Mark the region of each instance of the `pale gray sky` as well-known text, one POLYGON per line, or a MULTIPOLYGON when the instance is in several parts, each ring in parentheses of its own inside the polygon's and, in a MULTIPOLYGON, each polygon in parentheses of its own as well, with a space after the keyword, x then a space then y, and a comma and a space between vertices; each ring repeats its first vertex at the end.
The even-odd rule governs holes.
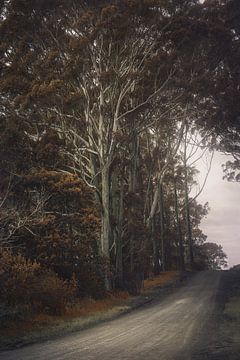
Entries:
MULTIPOLYGON (((215 153, 213 159, 211 171, 209 175, 208 180, 204 189, 198 200, 201 203, 209 202, 210 211, 207 217, 202 221, 201 228, 208 237, 208 242, 215 242, 222 245, 225 252, 228 256, 228 262, 230 267, 236 264, 240 264, 240 183, 232 183, 222 179, 223 173, 221 165, 231 158, 223 154, 219 153, 215 153)), ((206 168, 203 161, 198 163, 197 168, 203 173, 198 177, 201 181, 206 171, 206 168)))

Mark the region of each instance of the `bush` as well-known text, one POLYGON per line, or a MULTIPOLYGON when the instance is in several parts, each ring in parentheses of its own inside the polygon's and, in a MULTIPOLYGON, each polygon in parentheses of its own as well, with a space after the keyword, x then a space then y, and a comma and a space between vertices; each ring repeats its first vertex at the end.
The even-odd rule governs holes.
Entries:
POLYGON ((63 313, 65 310, 67 303, 73 300, 77 287, 75 277, 70 281, 64 281, 57 276, 54 272, 43 268, 37 262, 33 262, 18 254, 14 256, 10 250, 2 250, 0 253, 0 301, 10 307, 20 306, 24 307, 28 306, 35 311, 44 311, 55 315, 63 313))
POLYGON ((33 314, 33 312, 31 306, 27 305, 22 305, 11 307, 10 307, 3 303, 0 303, 0 324, 4 326, 5 324, 9 324, 10 322, 14 322, 25 321, 31 318, 33 314))
POLYGON ((14 306, 18 304, 29 304, 32 293, 32 289, 33 285, 36 280, 37 274, 40 269, 40 265, 36 262, 33 262, 25 258, 21 254, 13 255, 10 250, 2 250, 0 253, 0 300, 10 306, 14 306))
POLYGON ((54 315, 60 315, 65 312, 67 303, 72 302, 74 298, 76 292, 77 284, 74 277, 70 282, 64 281, 57 276, 53 271, 45 271, 40 274, 37 279, 33 287, 32 291, 31 302, 33 305, 35 310, 45 312, 54 315))

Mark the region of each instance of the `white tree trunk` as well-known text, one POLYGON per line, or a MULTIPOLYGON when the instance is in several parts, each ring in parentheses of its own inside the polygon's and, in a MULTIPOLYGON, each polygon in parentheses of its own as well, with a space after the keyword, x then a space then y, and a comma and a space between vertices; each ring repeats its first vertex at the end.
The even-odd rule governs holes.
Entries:
MULTIPOLYGON (((102 198, 102 216, 101 237, 101 245, 102 255, 104 255, 105 256, 108 261, 109 259, 109 254, 110 236, 111 232, 110 223, 110 207, 109 190, 110 192, 109 185, 109 169, 110 168, 106 167, 102 170, 102 193, 101 191, 102 198)), ((105 274, 105 282, 106 290, 110 290, 110 282, 108 274, 105 274)))

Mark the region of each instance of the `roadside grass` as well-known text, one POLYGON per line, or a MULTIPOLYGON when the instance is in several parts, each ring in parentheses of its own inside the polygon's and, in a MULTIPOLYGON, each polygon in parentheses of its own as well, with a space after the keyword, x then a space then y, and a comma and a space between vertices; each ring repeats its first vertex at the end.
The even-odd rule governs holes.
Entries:
POLYGON ((14 348, 40 341, 46 340, 84 329, 99 323, 109 320, 140 306, 149 301, 155 292, 159 289, 170 286, 176 282, 180 278, 181 273, 177 271, 161 273, 160 275, 144 281, 143 290, 139 296, 129 296, 128 292, 120 291, 116 291, 109 293, 107 298, 99 300, 95 300, 90 298, 82 299, 67 308, 65 314, 57 316, 50 315, 43 313, 36 314, 26 320, 6 322, 0 329, 0 349, 5 349, 14 348))
POLYGON ((122 312, 127 310, 129 308, 123 303, 127 302, 129 295, 124 292, 116 292, 111 294, 109 298, 98 300, 90 299, 82 299, 78 301, 73 305, 68 307, 65 314, 56 316, 43 313, 35 314, 30 319, 14 322, 16 321, 11 321, 0 327, 0 347, 6 348, 14 346, 19 346, 61 335, 70 332, 79 330, 104 320, 107 320, 122 312))
POLYGON ((240 318, 240 271, 232 271, 230 270, 226 275, 226 283, 227 292, 226 301, 223 314, 231 321, 232 320, 239 320, 240 318))
POLYGON ((143 292, 146 291, 153 289, 157 287, 163 287, 175 281, 180 276, 181 272, 179 271, 168 271, 163 273, 162 273, 159 275, 152 278, 147 279, 144 281, 143 292))
POLYGON ((226 305, 224 310, 224 314, 230 318, 233 319, 237 318, 236 319, 240 320, 240 292, 238 296, 236 296, 232 297, 226 305))
POLYGON ((226 274, 225 286, 226 302, 224 307, 222 320, 220 324, 219 331, 222 338, 222 343, 231 348, 233 353, 239 354, 236 359, 240 359, 240 271, 233 271, 229 270, 226 274))

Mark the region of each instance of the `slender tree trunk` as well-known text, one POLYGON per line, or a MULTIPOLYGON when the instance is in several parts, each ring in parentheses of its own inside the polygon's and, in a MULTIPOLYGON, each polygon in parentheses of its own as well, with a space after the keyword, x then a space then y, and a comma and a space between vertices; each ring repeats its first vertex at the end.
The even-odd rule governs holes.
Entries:
MULTIPOLYGON (((137 171, 138 153, 139 149, 138 145, 138 136, 136 133, 134 127, 133 129, 132 147, 131 150, 131 166, 129 176, 129 191, 132 193, 136 193, 137 183, 137 171)), ((134 270, 134 234, 131 234, 130 239, 130 271, 133 272, 134 270)), ((134 223, 134 221, 135 203, 131 205, 130 214, 130 223, 134 223)), ((133 122, 133 128, 134 126, 134 120, 133 122)))
POLYGON ((193 249, 192 232, 190 214, 189 202, 188 191, 187 172, 187 171, 185 168, 185 208, 186 218, 187 234, 189 249, 189 255, 190 267, 192 270, 194 261, 193 253, 193 249))
MULTIPOLYGON (((110 261, 109 251, 110 237, 111 232, 110 221, 110 198, 109 200, 110 189, 109 168, 105 167, 102 171, 102 218, 101 239, 101 246, 102 254, 106 257, 107 261, 110 261)), ((105 285, 107 290, 110 290, 110 281, 109 276, 106 272, 105 277, 105 285)))
POLYGON ((154 217, 151 221, 151 236, 152 240, 153 254, 153 269, 154 275, 158 275, 160 273, 159 256, 159 243, 156 238, 155 236, 156 232, 155 228, 155 224, 154 217))
POLYGON ((178 197, 177 190, 176 178, 174 176, 174 190, 175 208, 175 213, 177 225, 177 229, 179 246, 180 264, 180 268, 183 272, 185 270, 184 253, 183 240, 182 236, 181 225, 179 215, 178 197))
POLYGON ((164 233, 164 211, 163 194, 163 190, 161 182, 159 185, 159 199, 160 217, 160 229, 161 247, 161 263, 162 271, 165 271, 165 252, 164 233))
POLYGON ((186 225, 187 231, 187 235, 189 250, 189 257, 190 267, 192 270, 194 261, 193 253, 193 249, 192 230, 191 225, 190 210, 189 203, 188 184, 188 179, 187 160, 187 138, 188 128, 188 124, 186 124, 186 132, 184 146, 184 177, 185 207, 186 225))
POLYGON ((123 215, 123 202, 124 194, 123 181, 121 184, 119 200, 119 210, 118 219, 117 230, 116 249, 116 267, 117 281, 119 286, 123 288, 123 262, 122 243, 122 235, 123 215))
POLYGON ((111 172, 110 177, 111 181, 110 188, 110 216, 113 220, 113 224, 111 224, 111 234, 110 238, 111 242, 109 245, 110 249, 110 257, 114 262, 114 256, 116 257, 117 248, 118 234, 118 228, 119 206, 119 173, 118 168, 116 168, 111 172))

